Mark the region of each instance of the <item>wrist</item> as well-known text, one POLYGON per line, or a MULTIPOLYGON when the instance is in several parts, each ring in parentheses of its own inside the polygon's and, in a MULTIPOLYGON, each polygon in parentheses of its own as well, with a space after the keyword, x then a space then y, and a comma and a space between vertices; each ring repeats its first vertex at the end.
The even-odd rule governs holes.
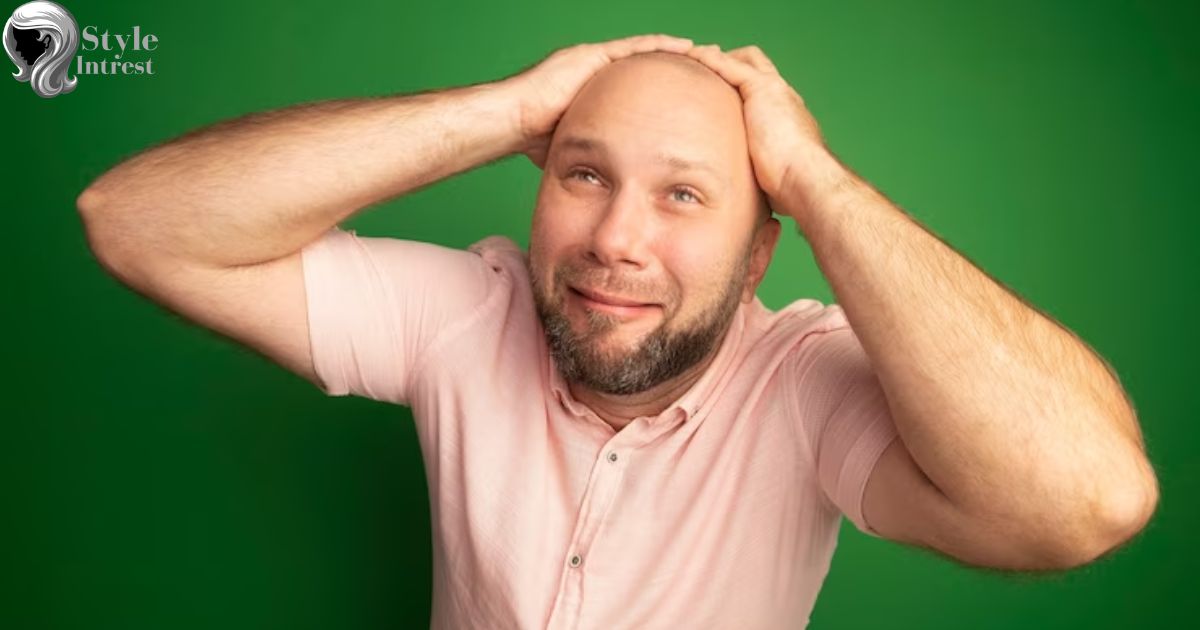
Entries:
POLYGON ((856 190, 859 183, 858 177, 821 143, 806 146, 795 153, 782 182, 782 202, 784 214, 793 218, 801 229, 823 207, 836 203, 837 199, 856 190))
POLYGON ((495 102, 494 108, 496 120, 500 121, 506 132, 506 136, 510 138, 511 153, 522 153, 532 146, 535 134, 530 130, 527 118, 524 90, 516 81, 516 77, 510 77, 492 83, 484 84, 495 102))

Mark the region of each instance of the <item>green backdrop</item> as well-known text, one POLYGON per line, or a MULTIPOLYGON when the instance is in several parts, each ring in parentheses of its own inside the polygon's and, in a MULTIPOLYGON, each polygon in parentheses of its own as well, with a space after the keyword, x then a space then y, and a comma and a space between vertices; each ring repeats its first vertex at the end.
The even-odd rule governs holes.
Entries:
MULTIPOLYGON (((3 388, 0 434, 0 628, 421 628, 429 623, 431 563, 428 496, 409 410, 361 399, 325 397, 304 381, 140 298, 104 274, 88 252, 73 200, 87 182, 140 149, 216 120, 315 99, 392 93, 486 81, 514 73, 561 46, 646 32, 670 32, 726 47, 758 43, 806 99, 838 156, 968 257, 1077 332, 1114 364, 1136 404, 1162 485, 1160 512, 1141 536, 1110 559, 1064 575, 1013 578, 959 567, 932 554, 865 537, 844 520, 841 542, 813 615, 812 628, 1170 628, 1196 590, 1192 538, 1197 528, 1196 271, 1198 112, 1200 108, 1200 3, 868 2, 861 0, 774 3, 508 2, 433 3, 280 1, 183 3, 66 1, 79 23, 126 33, 135 24, 159 37, 152 76, 82 76, 74 93, 42 100, 25 84, 0 77, 4 119, 3 388)), ((509 158, 364 212, 346 224, 368 235, 388 235, 463 247, 489 234, 507 234, 525 245, 539 172, 523 158, 509 158)), ((790 220, 760 295, 774 309, 801 297, 833 298, 790 220)))

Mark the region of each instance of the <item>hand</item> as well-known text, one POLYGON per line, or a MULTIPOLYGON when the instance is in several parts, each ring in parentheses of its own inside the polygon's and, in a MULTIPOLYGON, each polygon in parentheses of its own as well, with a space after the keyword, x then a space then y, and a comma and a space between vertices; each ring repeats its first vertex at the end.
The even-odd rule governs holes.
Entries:
MULTIPOLYGON (((749 152, 757 181, 775 211, 794 216, 798 208, 784 208, 784 193, 799 191, 792 179, 803 176, 818 176, 805 159, 811 156, 830 155, 816 121, 800 96, 780 75, 775 66, 760 48, 752 45, 724 52, 716 44, 693 47, 685 54, 702 62, 738 90, 742 98, 749 152)), ((825 171, 821 179, 837 180, 840 176, 833 171, 825 171)), ((841 164, 826 160, 819 164, 841 164)))
POLYGON ((557 50, 533 67, 503 81, 517 90, 520 109, 520 124, 525 147, 522 151, 539 169, 543 168, 551 136, 559 120, 578 92, 595 73, 612 61, 641 52, 660 51, 683 53, 692 47, 692 40, 660 34, 637 36, 597 43, 585 43, 557 50))

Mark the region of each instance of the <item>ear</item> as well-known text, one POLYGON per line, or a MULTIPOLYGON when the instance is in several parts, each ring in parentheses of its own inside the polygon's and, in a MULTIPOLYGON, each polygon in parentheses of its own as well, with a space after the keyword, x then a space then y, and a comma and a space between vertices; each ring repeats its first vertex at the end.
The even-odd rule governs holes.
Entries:
POLYGON ((759 225, 755 232, 747 278, 743 291, 741 302, 751 302, 758 286, 764 277, 771 260, 781 232, 781 223, 772 215, 763 223, 759 225))

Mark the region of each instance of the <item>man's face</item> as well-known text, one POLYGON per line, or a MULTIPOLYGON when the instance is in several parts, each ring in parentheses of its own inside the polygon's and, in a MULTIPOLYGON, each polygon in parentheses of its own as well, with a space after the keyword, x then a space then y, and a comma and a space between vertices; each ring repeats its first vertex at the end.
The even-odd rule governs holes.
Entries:
POLYGON ((750 301, 769 261, 780 228, 760 196, 747 150, 740 98, 735 89, 695 60, 668 52, 633 56, 610 64, 585 85, 558 124, 548 153, 533 219, 530 243, 530 271, 536 305, 555 359, 565 379, 602 393, 625 395, 643 391, 681 374, 713 352, 741 301, 750 301), (614 306, 605 302, 629 302, 635 306, 614 306))

